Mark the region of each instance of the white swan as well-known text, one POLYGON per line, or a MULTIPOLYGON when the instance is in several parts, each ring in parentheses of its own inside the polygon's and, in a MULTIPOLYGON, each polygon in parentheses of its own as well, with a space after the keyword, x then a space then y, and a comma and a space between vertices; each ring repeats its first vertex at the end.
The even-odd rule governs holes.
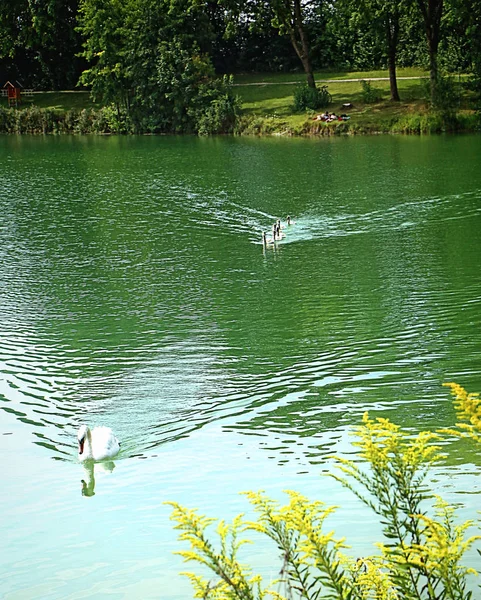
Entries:
POLYGON ((96 427, 91 431, 88 426, 83 425, 79 428, 78 435, 78 456, 80 461, 90 460, 99 461, 111 458, 117 455, 120 449, 120 444, 110 428, 106 427, 96 427))

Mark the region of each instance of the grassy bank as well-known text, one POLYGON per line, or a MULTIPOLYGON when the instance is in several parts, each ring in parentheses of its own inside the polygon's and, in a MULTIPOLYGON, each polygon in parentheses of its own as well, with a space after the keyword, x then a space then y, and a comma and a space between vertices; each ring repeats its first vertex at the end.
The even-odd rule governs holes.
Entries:
MULTIPOLYGON (((237 75, 234 80, 236 92, 242 100, 242 115, 236 131, 240 134, 265 135, 316 135, 382 133, 389 132, 402 133, 425 133, 445 131, 471 131, 479 129, 479 116, 476 112, 472 97, 462 84, 463 77, 456 77, 455 83, 461 94, 453 111, 433 112, 426 101, 426 88, 427 74, 419 69, 399 69, 398 74, 398 87, 402 102, 390 102, 388 71, 351 72, 326 71, 315 74, 318 85, 327 85, 333 101, 327 108, 330 112, 349 113, 350 120, 346 122, 325 123, 314 120, 317 113, 311 111, 295 112, 293 108, 295 87, 306 82, 303 73, 287 74, 257 74, 237 75), (361 80, 369 81, 377 100, 369 102, 363 92, 361 80), (343 104, 351 104, 348 109, 343 104)), ((116 133, 115 111, 94 104, 87 91, 68 91, 64 92, 40 92, 24 99, 18 111, 6 111, 7 103, 5 98, 0 98, 0 131, 10 133, 116 133)))
MULTIPOLYGON (((466 90, 462 89, 460 100, 455 110, 448 115, 430 110, 426 97, 427 73, 418 69, 399 69, 398 74, 398 87, 402 102, 391 102, 388 75, 387 71, 351 72, 328 72, 316 73, 317 85, 327 85, 333 101, 328 107, 329 112, 349 113, 350 121, 328 124, 312 120, 317 114, 312 111, 297 113, 293 112, 294 92, 296 85, 304 83, 305 79, 302 74, 295 75, 247 75, 236 78, 237 92, 242 99, 244 123, 242 129, 251 133, 270 133, 302 135, 327 135, 343 133, 367 133, 406 132, 426 133, 450 130, 472 130, 478 128, 478 120, 472 98, 466 90), (365 102, 361 80, 369 81, 378 100, 374 102, 365 102), (343 104, 352 104, 347 110, 343 104)), ((461 89, 464 77, 459 77, 455 81, 461 89)))

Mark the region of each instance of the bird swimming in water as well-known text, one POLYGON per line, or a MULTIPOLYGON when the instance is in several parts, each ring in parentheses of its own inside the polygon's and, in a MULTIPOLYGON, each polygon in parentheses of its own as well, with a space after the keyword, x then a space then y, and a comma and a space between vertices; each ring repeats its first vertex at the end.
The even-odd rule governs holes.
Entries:
POLYGON ((275 231, 275 239, 279 240, 285 237, 285 235, 281 230, 281 223, 279 219, 278 219, 276 223, 274 224, 273 228, 275 231))
POLYGON ((263 232, 262 237, 264 246, 273 244, 275 243, 275 239, 273 238, 267 238, 266 236, 266 232, 263 232))
POLYGON ((117 455, 120 449, 120 444, 110 428, 106 427, 96 427, 91 431, 88 426, 82 425, 79 429, 77 438, 78 440, 78 454, 79 460, 83 462, 87 460, 100 461, 112 458, 117 455))

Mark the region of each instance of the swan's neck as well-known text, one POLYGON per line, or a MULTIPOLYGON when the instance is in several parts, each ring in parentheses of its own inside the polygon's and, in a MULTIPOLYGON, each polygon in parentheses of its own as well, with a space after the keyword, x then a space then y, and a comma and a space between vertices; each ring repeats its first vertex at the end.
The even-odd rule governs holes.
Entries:
POLYGON ((93 458, 92 449, 92 440, 91 433, 90 429, 87 429, 87 431, 83 441, 83 445, 82 449, 81 456, 83 460, 87 459, 91 459, 93 458))

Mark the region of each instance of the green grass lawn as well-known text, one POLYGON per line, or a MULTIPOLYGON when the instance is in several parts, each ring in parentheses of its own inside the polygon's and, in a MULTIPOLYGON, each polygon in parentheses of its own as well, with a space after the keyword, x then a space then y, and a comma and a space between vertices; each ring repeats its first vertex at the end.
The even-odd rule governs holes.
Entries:
MULTIPOLYGON (((234 75, 234 82, 237 84, 274 83, 299 82, 302 83, 306 80, 305 74, 300 71, 295 73, 268 73, 250 74, 234 75)), ((386 70, 366 71, 357 72, 355 71, 342 71, 327 70, 314 73, 316 81, 320 83, 327 80, 338 79, 371 79, 381 77, 388 77, 388 73, 386 70)), ((426 71, 418 68, 405 68, 397 70, 398 77, 421 77, 429 75, 426 71)))
MULTIPOLYGON (((292 109, 295 85, 277 84, 259 85, 240 85, 235 88, 243 103, 243 108, 247 113, 258 114, 268 114, 277 113, 285 115, 292 114, 292 109)), ((342 104, 348 102, 359 105, 362 101, 361 96, 362 88, 360 82, 347 81, 340 83, 330 83, 326 85, 333 98, 330 110, 339 110, 342 104)), ((420 79, 412 80, 398 80, 398 87, 402 100, 409 102, 422 99, 424 94, 423 86, 420 79)), ((389 100, 389 81, 373 81, 371 85, 377 90, 384 100, 389 100)))
MULTIPOLYGON (((375 131, 386 131, 394 121, 418 116, 423 117, 429 112, 428 93, 428 75, 423 69, 398 69, 398 88, 401 102, 390 102, 390 89, 387 71, 352 72, 326 71, 314 74, 318 85, 326 85, 332 97, 332 103, 327 107, 330 112, 341 113, 348 113, 351 118, 350 123, 356 130, 375 131), (363 102, 361 79, 369 81, 379 97, 379 101, 372 103, 363 102), (347 109, 341 105, 349 103, 353 106, 347 109)), ((244 115, 253 119, 264 119, 269 123, 268 128, 275 129, 275 123, 278 129, 298 131, 316 116, 313 111, 297 113, 293 109, 295 86, 306 82, 304 73, 292 74, 251 74, 234 77, 235 91, 241 99, 244 115)), ((468 114, 473 112, 467 92, 463 90, 463 99, 458 109, 468 114)), ((322 123, 321 127, 329 127, 322 123)))
MULTIPOLYGON (((398 87, 401 98, 401 103, 390 102, 390 94, 389 81, 371 81, 372 86, 381 98, 379 102, 367 104, 362 101, 362 87, 360 81, 349 81, 355 79, 368 79, 376 77, 388 77, 387 71, 377 71, 357 73, 351 72, 342 72, 316 74, 316 81, 331 79, 342 80, 326 84, 333 100, 327 109, 331 112, 347 112, 353 122, 359 122, 371 128, 383 122, 388 122, 401 115, 427 111, 424 80, 425 72, 413 69, 404 69, 399 72, 398 87), (341 107, 345 103, 350 103, 354 106, 348 109, 341 107), (415 79, 404 79, 400 77, 415 77, 415 79)), ((235 89, 242 101, 243 111, 246 116, 282 120, 289 127, 297 128, 309 118, 313 117, 315 113, 295 113, 293 108, 295 85, 280 82, 294 81, 291 76, 281 75, 244 76, 233 79, 237 84, 235 89)), ((305 81, 305 77, 301 75, 297 81, 302 85, 305 81)))
MULTIPOLYGON (((33 96, 26 96, 22 97, 22 101, 19 108, 24 108, 35 105, 41 108, 46 108, 60 111, 79 110, 86 108, 94 108, 100 106, 91 101, 89 91, 83 91, 73 90, 70 91, 34 92, 33 96)), ((7 99, 4 97, 0 97, 0 106, 7 107, 7 99)))

